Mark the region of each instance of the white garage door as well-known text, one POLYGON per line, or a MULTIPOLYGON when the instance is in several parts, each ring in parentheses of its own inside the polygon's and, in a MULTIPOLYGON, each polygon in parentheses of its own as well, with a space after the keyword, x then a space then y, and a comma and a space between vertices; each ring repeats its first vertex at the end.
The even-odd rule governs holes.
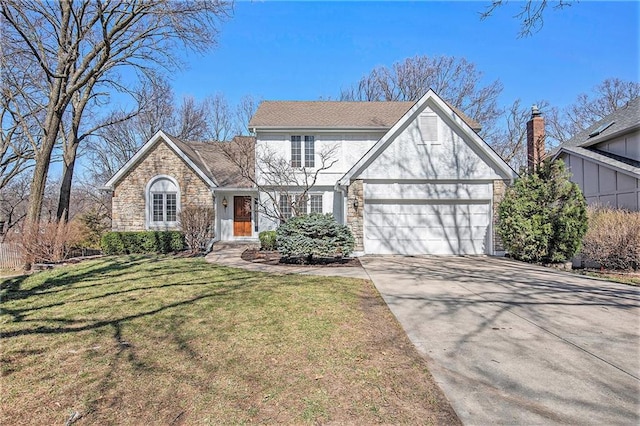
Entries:
POLYGON ((462 203, 458 202, 442 203, 417 202, 413 201, 407 203, 372 201, 366 201, 364 214, 365 222, 364 235, 365 240, 364 249, 368 254, 487 254, 490 228, 490 206, 489 202, 473 203, 462 203))

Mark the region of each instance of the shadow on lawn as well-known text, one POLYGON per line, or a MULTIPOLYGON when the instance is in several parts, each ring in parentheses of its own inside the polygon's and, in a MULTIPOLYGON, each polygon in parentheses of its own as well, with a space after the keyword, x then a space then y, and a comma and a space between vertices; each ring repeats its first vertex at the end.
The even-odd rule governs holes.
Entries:
MULTIPOLYGON (((66 290, 70 286, 79 283, 104 280, 104 275, 115 277, 125 274, 128 269, 134 266, 147 262, 149 258, 137 257, 121 258, 108 259, 103 266, 96 268, 93 267, 93 263, 86 263, 66 269, 56 271, 55 277, 48 278, 42 283, 32 288, 24 289, 21 288, 25 280, 31 277, 30 275, 23 275, 13 278, 8 279, 0 283, 0 300, 4 302, 11 300, 16 300, 25 299, 38 294, 47 293, 52 293, 52 289, 63 287, 62 290, 66 290)), ((92 287, 94 285, 75 287, 76 288, 92 287)))
MULTIPOLYGON (((121 346, 118 330, 124 322, 154 315, 170 309, 179 308, 213 297, 223 297, 252 286, 258 282, 255 275, 244 271, 225 268, 216 268, 217 274, 213 280, 201 280, 203 276, 197 276, 199 282, 176 282, 174 276, 181 273, 196 274, 200 272, 211 272, 213 267, 208 264, 191 263, 179 265, 172 265, 170 270, 161 261, 156 265, 133 273, 144 273, 145 280, 162 277, 174 280, 165 284, 136 286, 134 277, 126 278, 130 268, 150 261, 149 257, 128 259, 117 258, 100 267, 74 268, 46 279, 43 283, 28 289, 21 288, 27 276, 13 278, 2 283, 2 313, 12 317, 11 323, 30 322, 64 324, 64 326, 40 326, 0 332, 0 339, 26 335, 72 333, 112 326, 116 331, 115 337, 119 346, 121 346), (116 318, 89 320, 85 318, 39 318, 24 320, 26 313, 73 303, 78 303, 135 292, 143 292, 185 286, 211 287, 210 291, 139 312, 132 313, 116 318), (70 298, 63 301, 36 306, 39 299, 57 291, 81 289, 98 286, 111 286, 121 282, 112 280, 115 277, 122 277, 124 282, 131 281, 131 288, 120 288, 102 294, 81 298, 70 298), (7 308, 6 302, 21 300, 21 307, 17 309, 7 308), (77 285, 88 281, 99 281, 90 285, 77 285)), ((125 300, 117 303, 127 303, 125 300)))

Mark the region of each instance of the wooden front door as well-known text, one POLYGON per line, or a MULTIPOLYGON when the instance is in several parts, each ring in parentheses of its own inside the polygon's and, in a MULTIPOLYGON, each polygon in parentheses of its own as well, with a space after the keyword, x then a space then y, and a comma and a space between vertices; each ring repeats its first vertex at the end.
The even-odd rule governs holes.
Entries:
POLYGON ((234 236, 239 237, 252 236, 251 209, 251 204, 252 196, 234 196, 234 236))

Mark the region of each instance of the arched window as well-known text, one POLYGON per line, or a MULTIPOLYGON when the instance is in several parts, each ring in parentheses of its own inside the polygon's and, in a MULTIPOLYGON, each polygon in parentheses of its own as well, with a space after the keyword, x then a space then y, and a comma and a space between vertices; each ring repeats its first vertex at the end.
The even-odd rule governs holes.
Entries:
POLYGON ((146 196, 146 217, 147 227, 151 228, 166 227, 172 227, 177 225, 178 217, 178 213, 180 210, 180 194, 179 187, 176 180, 170 176, 160 175, 151 179, 147 185, 146 196))

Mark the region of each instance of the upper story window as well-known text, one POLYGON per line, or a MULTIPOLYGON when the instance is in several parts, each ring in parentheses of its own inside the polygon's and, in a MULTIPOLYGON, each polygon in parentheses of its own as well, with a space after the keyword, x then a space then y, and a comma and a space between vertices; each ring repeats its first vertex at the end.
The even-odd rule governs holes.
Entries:
POLYGON ((150 227, 172 227, 177 225, 180 198, 179 195, 179 188, 176 181, 172 178, 168 176, 158 176, 149 182, 147 192, 147 213, 148 220, 147 225, 150 227))
POLYGON ((311 168, 315 167, 315 140, 314 136, 305 136, 305 167, 311 167, 311 168))
POLYGON ((301 141, 301 136, 298 135, 296 136, 291 135, 291 167, 302 167, 301 141))
POLYGON ((306 167, 315 167, 315 136, 304 135, 304 157, 302 154, 302 143, 303 137, 300 135, 291 135, 291 166, 295 168, 306 167))

